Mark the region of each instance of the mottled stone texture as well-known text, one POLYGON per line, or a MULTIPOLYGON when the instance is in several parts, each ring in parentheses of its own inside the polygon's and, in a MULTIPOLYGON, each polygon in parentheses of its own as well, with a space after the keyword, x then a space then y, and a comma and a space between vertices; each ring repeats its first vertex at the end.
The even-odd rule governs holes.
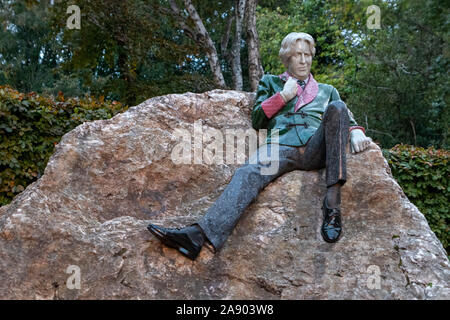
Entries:
POLYGON ((227 128, 251 128, 249 116, 254 95, 242 92, 217 90, 201 94, 190 93, 153 98, 111 119, 86 123, 65 135, 57 146, 43 176, 24 191, 9 205, 0 208, 0 298, 9 299, 247 299, 450 299, 450 267, 445 252, 423 216, 409 201, 393 178, 378 146, 373 144, 363 153, 348 156, 348 180, 343 189, 343 236, 337 244, 327 244, 320 237, 321 202, 325 193, 324 170, 307 172, 295 171, 282 176, 269 185, 248 209, 221 251, 214 255, 205 247, 195 263, 163 245, 145 229, 150 222, 171 226, 181 226, 196 221, 219 195, 239 165, 173 164, 170 155, 177 141, 172 135, 174 128, 184 128, 193 133, 193 122, 202 118, 203 128, 215 128, 224 133, 227 128), (70 275, 65 272, 70 264, 81 269, 81 289, 68 289, 66 283, 70 275), (380 272, 380 288, 371 280, 377 268, 380 272))

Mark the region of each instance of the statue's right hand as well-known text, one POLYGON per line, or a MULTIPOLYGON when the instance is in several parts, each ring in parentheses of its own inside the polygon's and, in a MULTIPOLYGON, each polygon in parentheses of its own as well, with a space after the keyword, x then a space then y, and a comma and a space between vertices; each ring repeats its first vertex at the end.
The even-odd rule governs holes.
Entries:
POLYGON ((286 103, 292 99, 297 95, 298 87, 296 80, 291 77, 289 77, 289 78, 285 84, 282 91, 280 93, 286 103))

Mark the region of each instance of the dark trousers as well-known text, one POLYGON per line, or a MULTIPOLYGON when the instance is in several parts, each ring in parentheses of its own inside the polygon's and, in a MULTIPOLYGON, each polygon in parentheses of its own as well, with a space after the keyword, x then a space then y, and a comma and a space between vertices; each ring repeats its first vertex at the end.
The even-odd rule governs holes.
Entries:
POLYGON ((348 111, 345 104, 340 101, 334 101, 328 105, 321 124, 315 133, 308 141, 303 153, 299 152, 299 148, 290 146, 278 145, 277 170, 268 174, 262 174, 264 168, 273 167, 273 160, 270 160, 271 152, 274 148, 272 144, 267 145, 268 151, 264 145, 251 155, 244 165, 236 170, 230 182, 219 197, 197 224, 202 228, 208 240, 217 252, 221 248, 247 207, 255 200, 260 191, 276 178, 285 173, 295 170, 314 170, 326 167, 326 183, 328 187, 337 183, 344 184, 346 180, 346 146, 348 141, 349 121, 348 111))

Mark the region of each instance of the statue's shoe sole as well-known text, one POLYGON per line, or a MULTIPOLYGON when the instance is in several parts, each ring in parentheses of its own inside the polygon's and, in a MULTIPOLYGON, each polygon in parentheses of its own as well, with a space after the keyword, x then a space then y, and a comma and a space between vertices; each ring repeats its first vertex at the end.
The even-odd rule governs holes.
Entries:
POLYGON ((198 255, 200 251, 200 250, 191 249, 191 250, 186 249, 183 245, 183 244, 178 241, 177 241, 176 237, 171 236, 166 233, 157 226, 151 224, 147 226, 147 229, 165 245, 169 247, 173 248, 177 250, 182 254, 192 260, 195 260, 198 255))

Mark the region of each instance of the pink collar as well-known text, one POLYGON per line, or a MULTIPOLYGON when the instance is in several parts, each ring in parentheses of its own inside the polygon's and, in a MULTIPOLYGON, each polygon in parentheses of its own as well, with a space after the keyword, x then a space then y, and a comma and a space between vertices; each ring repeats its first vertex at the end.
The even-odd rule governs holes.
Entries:
MULTIPOLYGON (((297 93, 298 99, 294 110, 295 112, 302 107, 307 104, 313 101, 317 95, 318 93, 318 84, 311 73, 310 73, 307 84, 306 85, 304 91, 298 83, 298 91, 297 93)), ((291 75, 287 72, 289 71, 285 71, 283 74, 279 75, 280 79, 286 82, 291 75)))

